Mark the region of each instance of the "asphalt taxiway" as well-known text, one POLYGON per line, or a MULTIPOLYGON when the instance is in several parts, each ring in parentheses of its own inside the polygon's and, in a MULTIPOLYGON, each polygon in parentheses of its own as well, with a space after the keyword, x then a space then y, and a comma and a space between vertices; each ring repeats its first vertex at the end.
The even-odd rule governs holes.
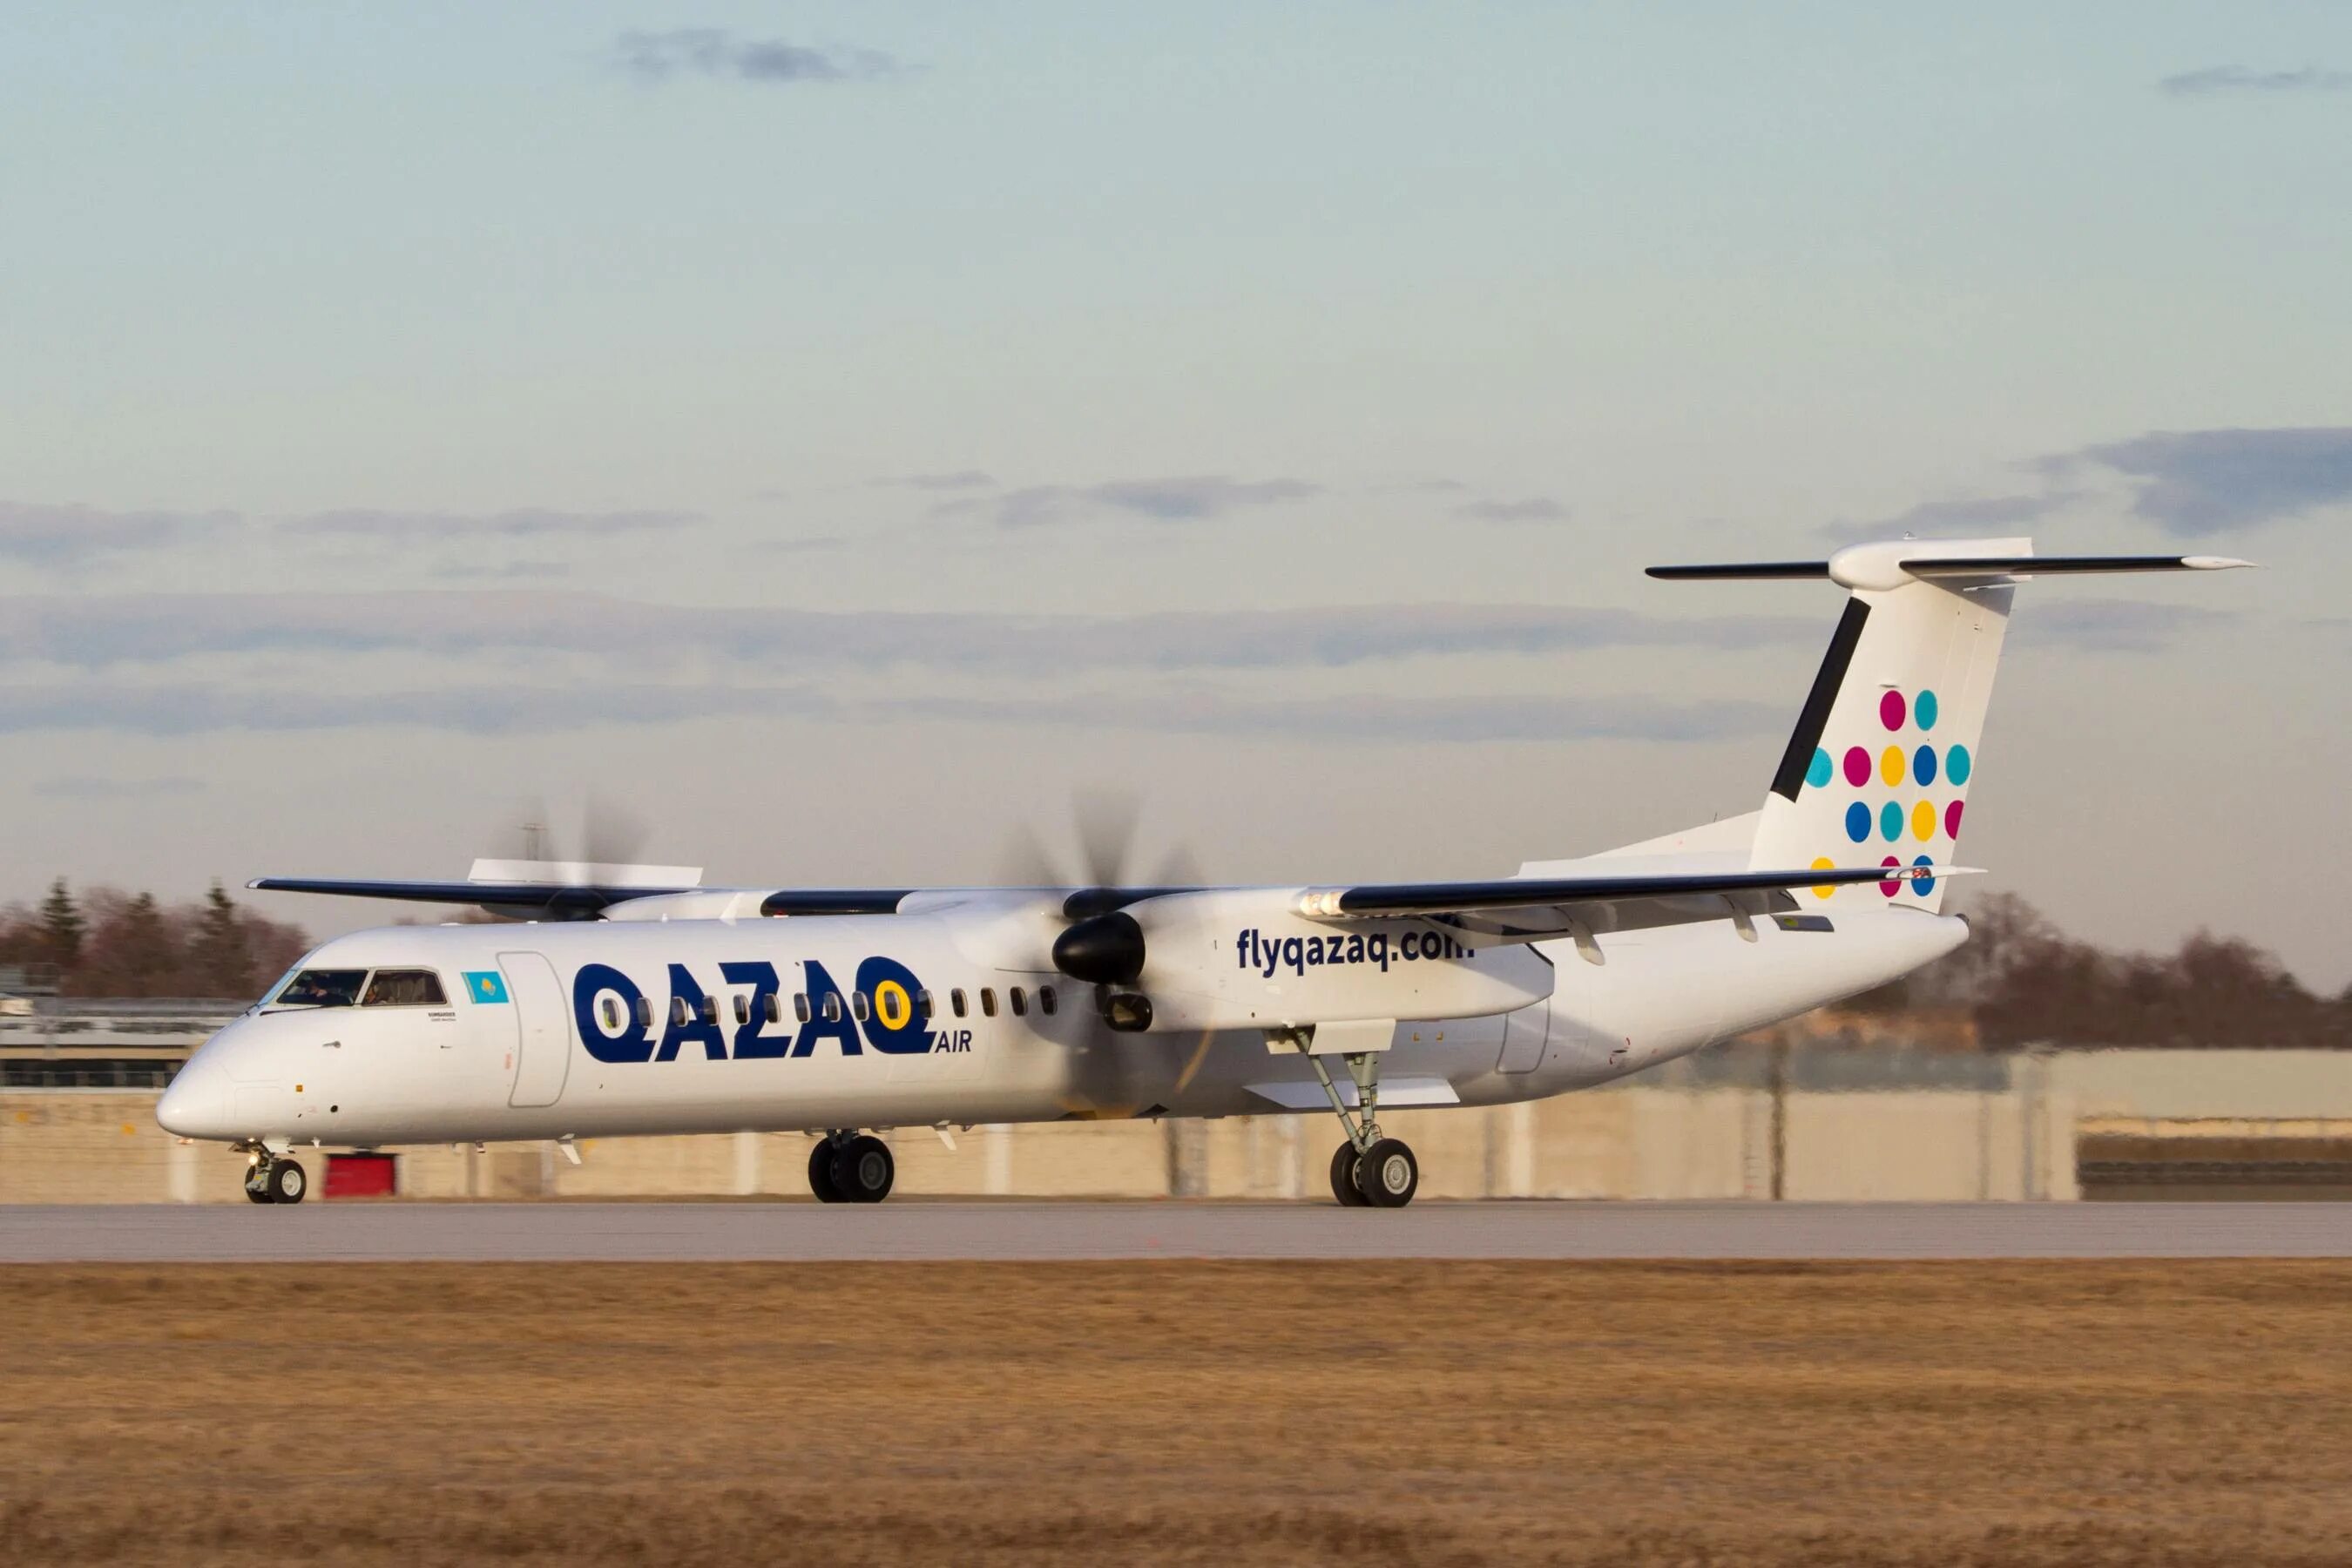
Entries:
POLYGON ((1166 1202, 908 1201, 868 1207, 792 1202, 633 1203, 313 1203, 298 1205, 0 1205, 0 1262, 1062 1260, 1176 1258, 1829 1259, 2352 1257, 2352 1204, 1935 1204, 1432 1202, 1399 1211, 1341 1210, 1337 1205, 1166 1202))

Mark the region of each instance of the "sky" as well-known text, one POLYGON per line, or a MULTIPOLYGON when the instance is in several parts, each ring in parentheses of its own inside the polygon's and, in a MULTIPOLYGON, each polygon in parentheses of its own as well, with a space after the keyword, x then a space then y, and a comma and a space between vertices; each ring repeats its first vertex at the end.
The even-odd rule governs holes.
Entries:
MULTIPOLYGON (((1659 584, 1651 562, 1817 556, 1859 537, 2031 533, 2046 549, 2248 555, 2260 573, 2036 584, 2021 594, 1961 857, 2087 939, 2163 949, 2201 926, 2257 940, 2326 990, 2352 983, 2345 703, 2352 626, 2352 9, 2335 5, 78 5, 15 13, 0 54, 0 900, 35 896, 56 875, 185 896, 259 875, 454 876, 543 819, 575 850, 593 815, 640 855, 750 885, 953 885, 1004 876, 1023 830, 1066 854, 1075 795, 1124 791, 1142 802, 1138 875, 1181 850, 1208 876, 1248 882, 1488 877, 1757 806, 1838 610, 1826 584, 1659 584)), ((382 907, 256 896, 320 934, 383 919, 382 907)))

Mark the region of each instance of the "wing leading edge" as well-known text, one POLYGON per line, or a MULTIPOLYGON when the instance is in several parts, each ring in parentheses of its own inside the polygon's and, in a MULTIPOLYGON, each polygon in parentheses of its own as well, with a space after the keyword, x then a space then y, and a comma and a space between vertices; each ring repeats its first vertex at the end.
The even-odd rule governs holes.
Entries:
MULTIPOLYGON (((247 882, 250 889, 481 908, 493 913, 563 920, 593 920, 616 905, 647 898, 730 891, 693 886, 580 884, 477 881, 430 881, 265 878, 247 882)), ((761 914, 772 916, 895 912, 908 889, 755 889, 762 894, 761 914)))

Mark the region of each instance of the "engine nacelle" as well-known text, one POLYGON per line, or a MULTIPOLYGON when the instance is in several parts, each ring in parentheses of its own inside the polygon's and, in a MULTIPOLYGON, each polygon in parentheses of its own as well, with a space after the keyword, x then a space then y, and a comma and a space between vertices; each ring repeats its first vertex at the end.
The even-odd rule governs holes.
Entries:
POLYGON ((1304 889, 1175 893, 1130 905, 1125 912, 1142 931, 1143 961, 1131 988, 1150 999, 1150 1033, 1288 1027, 1331 1021, 1374 1019, 1428 1020, 1505 1014, 1543 1000, 1553 991, 1553 966, 1528 945, 1501 944, 1473 950, 1447 927, 1428 919, 1318 921, 1297 913, 1304 889))

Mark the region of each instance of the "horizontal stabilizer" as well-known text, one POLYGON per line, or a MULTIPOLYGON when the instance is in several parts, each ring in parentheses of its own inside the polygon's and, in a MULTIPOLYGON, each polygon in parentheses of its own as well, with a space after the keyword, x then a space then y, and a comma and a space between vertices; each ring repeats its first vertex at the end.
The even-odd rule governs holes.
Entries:
POLYGON ((1936 554, 1940 540, 1858 546, 1830 560, 1804 562, 1704 563, 1654 566, 1646 570, 1650 577, 1667 581, 1832 579, 1850 586, 1888 586, 1864 580, 1846 563, 1866 558, 1872 567, 1893 568, 1899 576, 1927 580, 1983 577, 2222 570, 2250 567, 2254 563, 2242 559, 2205 555, 2141 555, 2070 556, 2026 554, 1958 556, 1936 554))
POLYGON ((1904 558, 1901 568, 1915 577, 1941 578, 1999 575, 2036 575, 2221 570, 2252 567, 2252 563, 2242 559, 2197 555, 2039 556, 2030 555, 2001 558, 1904 558))
POLYGON ((1749 563, 1658 565, 1646 568, 1646 574, 1654 579, 1675 581, 1717 580, 1824 579, 1829 575, 1829 563, 1825 560, 1804 562, 1749 563))

